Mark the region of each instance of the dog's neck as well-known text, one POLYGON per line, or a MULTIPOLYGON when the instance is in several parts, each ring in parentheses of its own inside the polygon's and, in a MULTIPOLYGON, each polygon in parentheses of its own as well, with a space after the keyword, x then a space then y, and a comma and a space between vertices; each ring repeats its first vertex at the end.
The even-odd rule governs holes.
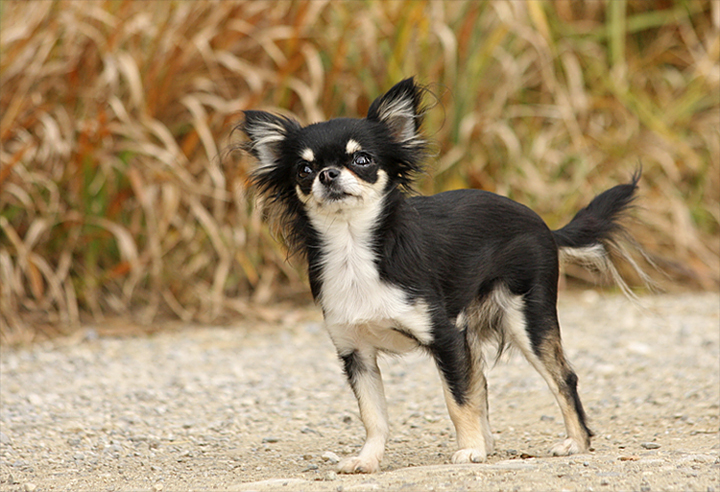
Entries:
POLYGON ((371 252, 377 227, 385 214, 384 207, 385 199, 349 210, 340 210, 327 213, 318 213, 317 211, 309 216, 309 220, 317 235, 323 255, 323 261, 328 267, 335 266, 336 261, 344 262, 371 252))
POLYGON ((325 252, 338 252, 353 246, 362 248, 371 244, 375 245, 382 243, 383 237, 375 237, 378 229, 388 229, 388 222, 393 223, 404 202, 404 196, 397 188, 393 188, 383 195, 382 199, 370 204, 353 207, 349 209, 330 209, 326 212, 317 208, 310 213, 306 211, 307 220, 314 230, 312 235, 320 244, 307 244, 308 248, 320 248, 325 252))
POLYGON ((348 313, 360 316, 373 317, 382 313, 376 312, 363 314, 364 306, 377 311, 385 311, 384 302, 377 297, 383 290, 378 263, 378 252, 386 238, 378 231, 390 229, 384 226, 397 212, 404 199, 396 189, 384 196, 382 200, 350 211, 331 214, 315 214, 308 218, 317 235, 317 250, 308 255, 310 279, 314 297, 319 300, 327 315, 333 315, 332 311, 339 311, 336 316, 341 317, 348 313))

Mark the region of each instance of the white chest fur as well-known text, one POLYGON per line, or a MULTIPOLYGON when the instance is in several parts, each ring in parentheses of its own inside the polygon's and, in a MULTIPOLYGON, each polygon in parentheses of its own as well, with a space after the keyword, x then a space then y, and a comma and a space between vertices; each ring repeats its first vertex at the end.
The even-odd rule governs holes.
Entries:
POLYGON ((324 311, 327 326, 336 344, 340 345, 355 346, 359 343, 369 343, 379 348, 401 352, 414 346, 407 338, 391 329, 396 328, 405 331, 423 344, 431 341, 429 314, 425 302, 410 302, 403 290, 381 280, 376 264, 376 254, 372 248, 372 231, 380 212, 380 201, 373 206, 354 209, 350 215, 343 212, 330 215, 312 215, 311 219, 322 240, 323 258, 321 278, 320 303, 324 311))

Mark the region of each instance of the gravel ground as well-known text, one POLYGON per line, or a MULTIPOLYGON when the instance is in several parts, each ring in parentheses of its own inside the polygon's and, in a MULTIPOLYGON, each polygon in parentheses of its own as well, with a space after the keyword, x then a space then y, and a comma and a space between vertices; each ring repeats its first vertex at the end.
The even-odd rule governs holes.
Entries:
POLYGON ((580 378, 580 392, 596 435, 591 453, 551 459, 546 450, 564 433, 560 413, 543 381, 517 353, 506 356, 489 373, 491 419, 497 448, 484 465, 449 465, 456 444, 433 363, 420 353, 382 362, 392 431, 381 473, 369 476, 336 475, 333 462, 360 449, 364 434, 355 403, 315 308, 289 310, 275 323, 244 323, 230 328, 192 327, 133 338, 101 338, 90 328, 75 337, 1 352, 0 491, 77 491, 272 490, 295 491, 426 490, 595 490, 679 490, 720 491, 719 430, 720 376, 720 301, 717 293, 645 297, 643 310, 620 297, 592 292, 564 294, 559 305, 565 348, 580 378))

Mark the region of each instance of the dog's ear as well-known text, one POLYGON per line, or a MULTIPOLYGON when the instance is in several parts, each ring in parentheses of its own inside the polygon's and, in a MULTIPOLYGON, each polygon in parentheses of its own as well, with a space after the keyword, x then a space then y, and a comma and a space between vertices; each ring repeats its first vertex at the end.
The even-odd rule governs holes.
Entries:
POLYGON ((422 111, 421 107, 423 90, 420 86, 416 85, 413 78, 408 78, 396 84, 386 93, 374 100, 368 111, 367 119, 385 123, 390 130, 392 138, 397 142, 406 145, 412 145, 422 140, 419 132, 422 119, 422 111))
POLYGON ((249 138, 244 148, 252 154, 259 162, 258 171, 275 166, 279 158, 282 144, 290 134, 300 128, 299 124, 295 121, 285 117, 262 111, 244 111, 244 120, 236 128, 244 133, 249 138))

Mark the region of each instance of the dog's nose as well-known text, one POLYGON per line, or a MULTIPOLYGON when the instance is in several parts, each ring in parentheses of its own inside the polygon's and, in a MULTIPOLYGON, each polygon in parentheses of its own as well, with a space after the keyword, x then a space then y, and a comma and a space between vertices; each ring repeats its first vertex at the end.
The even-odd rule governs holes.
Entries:
POLYGON ((319 179, 322 184, 329 184, 339 177, 340 173, 339 169, 332 168, 321 171, 319 175, 319 179))

